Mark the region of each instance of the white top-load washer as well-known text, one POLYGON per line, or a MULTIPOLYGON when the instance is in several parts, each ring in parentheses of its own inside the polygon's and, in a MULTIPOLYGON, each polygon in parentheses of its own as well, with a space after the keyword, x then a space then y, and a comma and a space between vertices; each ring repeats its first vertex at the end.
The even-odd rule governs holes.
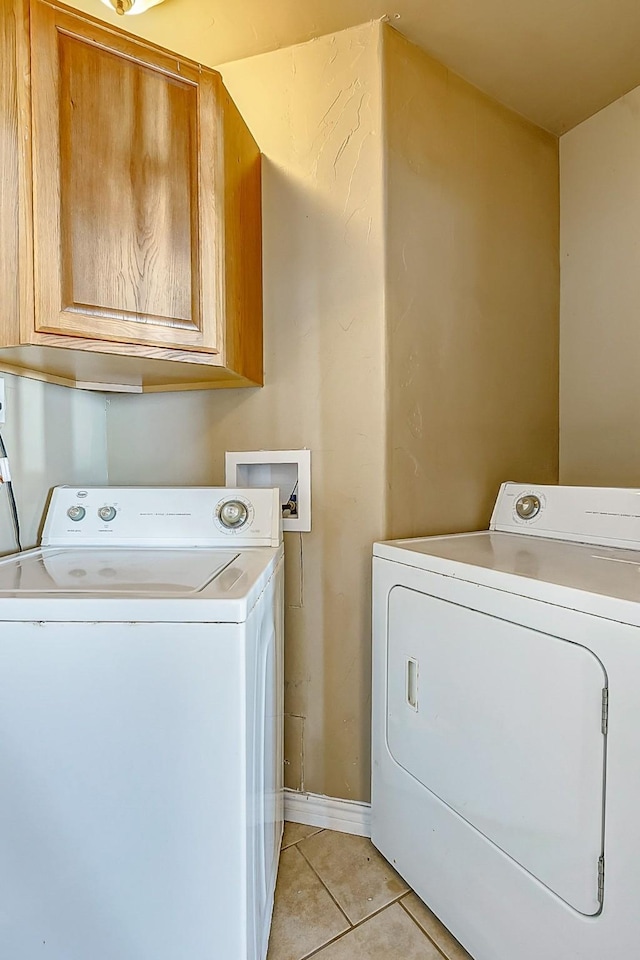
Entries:
POLYGON ((372 841, 477 960, 595 960, 638 954, 640 932, 640 490, 540 486, 508 483, 500 489, 489 531, 379 543, 374 546, 372 841))
POLYGON ((213 488, 62 488, 54 490, 40 547, 0 560, 0 957, 14 960, 265 960, 282 828, 282 690, 283 552, 278 491, 213 488))

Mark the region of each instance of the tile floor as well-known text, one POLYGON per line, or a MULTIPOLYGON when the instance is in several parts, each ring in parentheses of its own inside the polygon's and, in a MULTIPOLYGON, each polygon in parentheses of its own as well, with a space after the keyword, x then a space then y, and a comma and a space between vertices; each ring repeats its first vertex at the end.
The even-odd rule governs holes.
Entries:
POLYGON ((273 921, 267 960, 375 960, 470 960, 469 955, 375 849, 368 839, 292 823, 286 823, 277 883, 273 921))

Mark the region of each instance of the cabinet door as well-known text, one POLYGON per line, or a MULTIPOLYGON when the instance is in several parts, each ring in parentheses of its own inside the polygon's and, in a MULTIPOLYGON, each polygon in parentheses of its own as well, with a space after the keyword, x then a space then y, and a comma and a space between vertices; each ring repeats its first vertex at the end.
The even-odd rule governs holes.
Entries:
POLYGON ((36 333, 64 334, 102 340, 181 348, 217 353, 220 349, 221 252, 223 239, 217 191, 222 172, 219 161, 219 75, 40 2, 32 3, 32 63, 35 291, 36 333))

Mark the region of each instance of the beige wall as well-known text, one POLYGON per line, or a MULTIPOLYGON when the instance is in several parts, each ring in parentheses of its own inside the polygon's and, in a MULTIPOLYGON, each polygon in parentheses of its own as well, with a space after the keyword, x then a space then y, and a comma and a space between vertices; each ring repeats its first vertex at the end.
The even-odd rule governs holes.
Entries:
POLYGON ((480 93, 388 27, 384 34, 384 112, 386 123, 387 311, 389 532, 396 537, 485 527, 499 483, 507 479, 556 482, 558 466, 558 173, 557 140, 480 93))
POLYGON ((562 260, 561 327, 561 479, 563 483, 640 486, 640 88, 637 88, 561 138, 561 238, 562 260))
POLYGON ((109 416, 109 465, 111 482, 222 483, 224 449, 309 446, 313 453, 314 529, 310 535, 287 538, 286 732, 287 782, 290 786, 341 797, 367 800, 369 779, 370 573, 371 542, 382 536, 467 528, 484 524, 498 483, 507 477, 553 481, 557 470, 557 142, 452 76, 385 26, 373 24, 222 68, 224 79, 264 153, 265 349, 266 387, 260 391, 112 398, 109 416), (386 145, 382 133, 382 73, 385 77, 386 145), (517 332, 536 333, 524 350, 517 332), (386 232, 382 163, 386 163, 386 232), (384 72, 380 47, 385 34, 384 72))
POLYGON ((379 25, 375 24, 226 66, 223 78, 264 153, 265 379, 264 389, 112 398, 109 417, 109 466, 111 482, 162 483, 222 483, 224 450, 309 447, 312 451, 313 532, 287 536, 286 730, 287 782, 291 786, 340 797, 366 799, 369 787, 370 544, 384 532, 384 402, 381 129, 379 25))
MULTIPOLYGON (((224 449, 311 447, 314 508, 312 534, 287 536, 286 731, 287 784, 314 792, 361 800, 369 796, 370 574, 371 541, 384 536, 482 525, 498 482, 505 478, 554 479, 557 462, 557 172, 554 140, 490 101, 377 23, 222 67, 223 78, 264 153, 265 389, 111 398, 108 413, 109 480, 113 483, 223 483, 224 449), (383 140, 382 35, 386 34, 384 59, 386 144, 383 140)), ((178 52, 209 61, 195 36, 178 52)), ((173 33, 153 38, 173 47, 173 33)), ((126 27, 142 31, 144 23, 133 18, 126 27)))
MULTIPOLYGON (((103 484, 107 482, 106 426, 106 401, 103 395, 74 390, 0 373, 5 381, 7 415, 5 424, 0 427, 9 455, 15 494, 20 518, 23 548, 34 546, 38 539, 39 526, 50 488, 57 484, 103 484)), ((0 484, 0 555, 16 551, 6 492, 0 484)))

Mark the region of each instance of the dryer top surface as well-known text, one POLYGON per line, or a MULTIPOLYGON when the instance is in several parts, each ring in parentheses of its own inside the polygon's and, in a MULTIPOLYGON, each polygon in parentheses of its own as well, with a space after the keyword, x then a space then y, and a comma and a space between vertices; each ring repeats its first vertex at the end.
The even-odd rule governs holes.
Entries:
POLYGON ((491 531, 391 541, 374 544, 374 556, 430 571, 564 605, 628 622, 640 622, 640 551, 491 531), (604 606, 605 600, 625 601, 625 610, 613 612, 610 605, 604 606), (634 605, 631 611, 626 604, 634 605), (589 603, 587 597, 595 598, 589 603))

